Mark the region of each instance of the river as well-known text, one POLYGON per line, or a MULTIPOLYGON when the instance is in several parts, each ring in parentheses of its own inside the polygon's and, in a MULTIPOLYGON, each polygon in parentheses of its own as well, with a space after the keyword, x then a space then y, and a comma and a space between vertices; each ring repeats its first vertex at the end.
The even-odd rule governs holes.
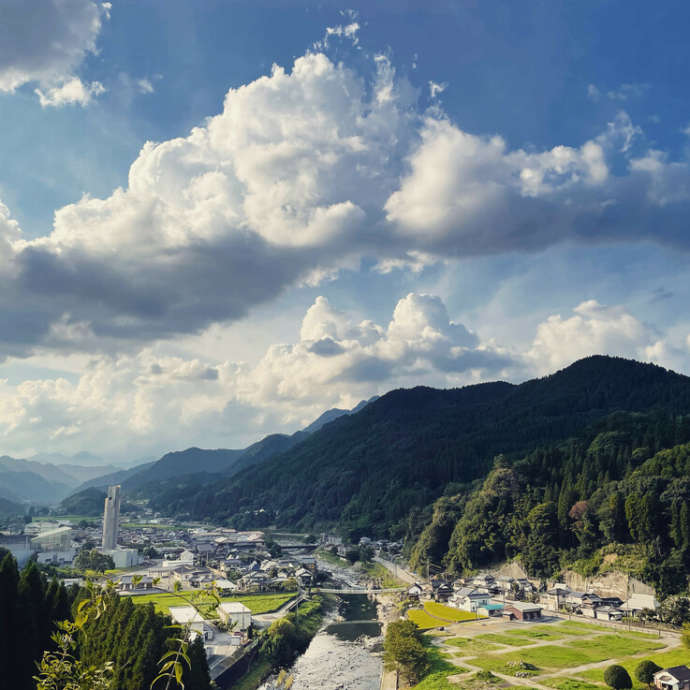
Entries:
MULTIPOLYGON (((314 637, 306 651, 298 658, 288 673, 293 678, 292 690, 379 690, 382 667, 380 652, 381 625, 377 619, 376 601, 365 594, 340 595, 337 618, 333 617, 314 637)), ((271 690, 277 686, 269 681, 259 690, 271 690)))

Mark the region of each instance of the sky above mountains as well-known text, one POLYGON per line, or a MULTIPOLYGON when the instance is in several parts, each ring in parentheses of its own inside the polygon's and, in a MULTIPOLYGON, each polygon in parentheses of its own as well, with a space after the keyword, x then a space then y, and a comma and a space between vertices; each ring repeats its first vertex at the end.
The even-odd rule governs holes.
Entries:
POLYGON ((117 461, 190 445, 240 447, 270 432, 296 430, 330 407, 351 407, 360 400, 402 385, 454 386, 499 378, 518 381, 555 370, 582 356, 599 352, 634 357, 690 374, 689 270, 690 144, 690 49, 685 35, 690 13, 686 3, 600 2, 384 2, 341 5, 332 2, 184 1, 3 0, 0 4, 0 272, 0 451, 11 455, 88 450, 117 461))

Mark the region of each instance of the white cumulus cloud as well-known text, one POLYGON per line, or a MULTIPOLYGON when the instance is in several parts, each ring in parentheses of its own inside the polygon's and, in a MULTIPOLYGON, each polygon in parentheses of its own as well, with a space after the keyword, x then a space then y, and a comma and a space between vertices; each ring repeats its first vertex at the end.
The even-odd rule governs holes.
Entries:
POLYGON ((96 52, 96 42, 101 30, 103 21, 109 17, 110 4, 91 0, 3 0, 1 11, 0 32, 0 91, 10 92, 27 83, 36 83, 40 85, 39 95, 42 105, 61 105, 68 102, 86 105, 93 95, 98 95, 102 87, 96 82, 85 86, 74 74, 88 53, 96 52))
POLYGON ((78 77, 73 77, 60 85, 49 88, 44 91, 40 89, 35 90, 42 107, 60 107, 65 105, 76 104, 83 106, 87 106, 93 98, 105 92, 105 89, 101 83, 97 81, 86 84, 81 81, 78 77))

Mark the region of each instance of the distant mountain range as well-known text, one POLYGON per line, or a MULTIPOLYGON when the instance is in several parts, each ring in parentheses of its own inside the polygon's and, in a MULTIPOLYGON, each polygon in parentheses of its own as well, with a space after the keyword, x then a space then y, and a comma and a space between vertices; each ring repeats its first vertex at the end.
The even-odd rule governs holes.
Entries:
MULTIPOLYGON (((355 413, 375 398, 368 401, 361 401, 353 410, 333 409, 327 411, 305 429, 290 435, 272 434, 244 449, 222 449, 210 450, 194 448, 166 453, 158 460, 144 462, 128 468, 107 464, 98 456, 85 452, 70 456, 54 453, 42 453, 27 460, 4 456, 0 457, 0 497, 8 502, 7 507, 30 504, 55 505, 67 497, 90 488, 101 489, 114 484, 120 484, 130 491, 152 482, 162 481, 191 474, 202 476, 210 474, 228 475, 286 451, 300 441, 338 417, 355 413)), ((83 497, 93 499, 95 494, 88 492, 83 497)))
POLYGON ((288 450, 330 422, 340 417, 354 414, 378 397, 374 397, 369 400, 362 401, 351 410, 334 408, 327 411, 306 428, 291 435, 279 434, 272 434, 244 449, 202 449, 194 447, 185 450, 166 453, 157 461, 90 480, 78 489, 90 486, 102 488, 114 483, 122 484, 124 490, 131 492, 146 485, 188 475, 230 475, 275 456, 288 450))

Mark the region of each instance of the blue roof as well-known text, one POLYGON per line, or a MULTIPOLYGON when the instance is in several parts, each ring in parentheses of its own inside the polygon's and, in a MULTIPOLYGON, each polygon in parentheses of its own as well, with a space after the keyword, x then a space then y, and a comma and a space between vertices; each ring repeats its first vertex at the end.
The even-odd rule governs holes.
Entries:
POLYGON ((490 603, 488 603, 482 607, 488 610, 499 610, 504 608, 504 604, 496 603, 497 604, 490 603))

